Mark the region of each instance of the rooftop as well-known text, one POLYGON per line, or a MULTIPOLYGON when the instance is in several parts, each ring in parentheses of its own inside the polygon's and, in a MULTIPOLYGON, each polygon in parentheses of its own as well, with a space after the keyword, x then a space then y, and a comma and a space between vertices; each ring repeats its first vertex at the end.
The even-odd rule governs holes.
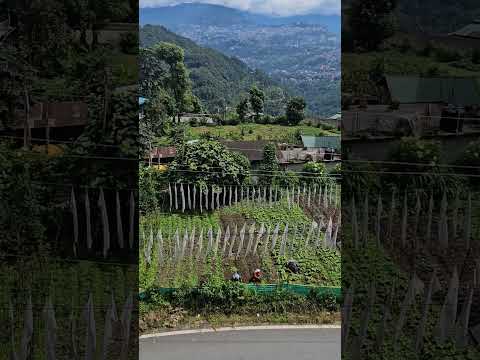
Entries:
MULTIPOLYGON (((251 161, 263 161, 263 156, 264 148, 268 144, 272 142, 264 140, 252 141, 227 141, 223 140, 219 142, 221 142, 228 150, 237 152, 241 153, 247 157, 251 161)), ((277 157, 280 157, 280 153, 277 149, 277 157)))
POLYGON ((309 148, 326 148, 341 149, 341 136, 309 136, 303 135, 301 136, 304 147, 309 148))
POLYGON ((470 24, 450 34, 450 35, 463 37, 474 38, 480 40, 480 19, 476 19, 478 20, 475 20, 470 24))
POLYGON ((462 106, 475 105, 480 104, 480 81, 476 78, 445 77, 429 78, 410 76, 386 76, 387 85, 390 92, 390 95, 393 101, 397 101, 402 104, 409 103, 444 103, 462 106))

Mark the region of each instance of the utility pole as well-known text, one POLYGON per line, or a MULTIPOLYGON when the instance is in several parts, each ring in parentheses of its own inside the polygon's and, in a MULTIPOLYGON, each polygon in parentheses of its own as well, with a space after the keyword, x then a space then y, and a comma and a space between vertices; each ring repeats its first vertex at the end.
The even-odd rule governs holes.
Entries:
POLYGON ((27 149, 29 148, 30 140, 30 98, 28 89, 26 84, 26 80, 24 80, 24 89, 25 107, 24 128, 24 148, 27 149))

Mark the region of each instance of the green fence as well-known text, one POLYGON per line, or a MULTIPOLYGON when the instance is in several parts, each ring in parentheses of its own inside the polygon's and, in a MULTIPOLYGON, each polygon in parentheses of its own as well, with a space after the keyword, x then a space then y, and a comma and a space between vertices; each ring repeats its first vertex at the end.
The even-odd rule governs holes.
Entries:
MULTIPOLYGON (((289 284, 277 285, 279 284, 246 284, 247 288, 259 294, 267 294, 272 293, 280 289, 288 291, 299 295, 306 296, 313 290, 318 292, 322 294, 332 293, 338 298, 340 298, 342 292, 340 287, 323 287, 303 285, 289 284)), ((177 290, 176 288, 159 288, 154 291, 162 295, 167 295, 171 294, 177 290)), ((139 293, 139 300, 144 300, 146 297, 146 293, 139 293)))

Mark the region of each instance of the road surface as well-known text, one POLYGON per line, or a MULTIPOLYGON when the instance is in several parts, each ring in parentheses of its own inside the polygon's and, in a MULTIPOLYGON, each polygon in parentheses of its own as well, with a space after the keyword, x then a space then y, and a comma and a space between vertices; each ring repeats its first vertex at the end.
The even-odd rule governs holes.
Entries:
POLYGON ((280 330, 259 330, 229 331, 213 333, 200 333, 152 338, 140 339, 140 360, 333 360, 340 359, 340 329, 282 329, 280 330))

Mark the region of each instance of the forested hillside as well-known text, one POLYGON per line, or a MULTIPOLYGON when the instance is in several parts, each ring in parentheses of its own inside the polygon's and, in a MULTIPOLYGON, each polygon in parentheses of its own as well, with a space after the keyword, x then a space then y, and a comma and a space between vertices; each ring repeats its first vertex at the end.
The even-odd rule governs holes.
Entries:
POLYGON ((192 82, 193 92, 201 100, 204 107, 211 112, 223 111, 224 107, 234 107, 254 84, 266 91, 266 112, 273 115, 279 115, 284 109, 285 100, 287 96, 286 91, 261 71, 251 70, 246 64, 235 58, 226 56, 217 51, 199 46, 192 41, 169 31, 161 26, 146 25, 140 29, 140 47, 149 47, 160 42, 169 42, 177 45, 185 50, 185 63, 189 71, 192 82))
POLYGON ((173 6, 166 6, 158 8, 142 8, 140 12, 140 24, 164 25, 168 30, 193 41, 200 46, 216 50, 227 56, 237 57, 251 69, 259 69, 283 87, 291 91, 292 95, 303 97, 308 105, 306 111, 309 115, 322 116, 330 116, 340 111, 340 17, 333 15, 329 16, 314 14, 284 17, 258 14, 217 5, 186 3, 173 6))

